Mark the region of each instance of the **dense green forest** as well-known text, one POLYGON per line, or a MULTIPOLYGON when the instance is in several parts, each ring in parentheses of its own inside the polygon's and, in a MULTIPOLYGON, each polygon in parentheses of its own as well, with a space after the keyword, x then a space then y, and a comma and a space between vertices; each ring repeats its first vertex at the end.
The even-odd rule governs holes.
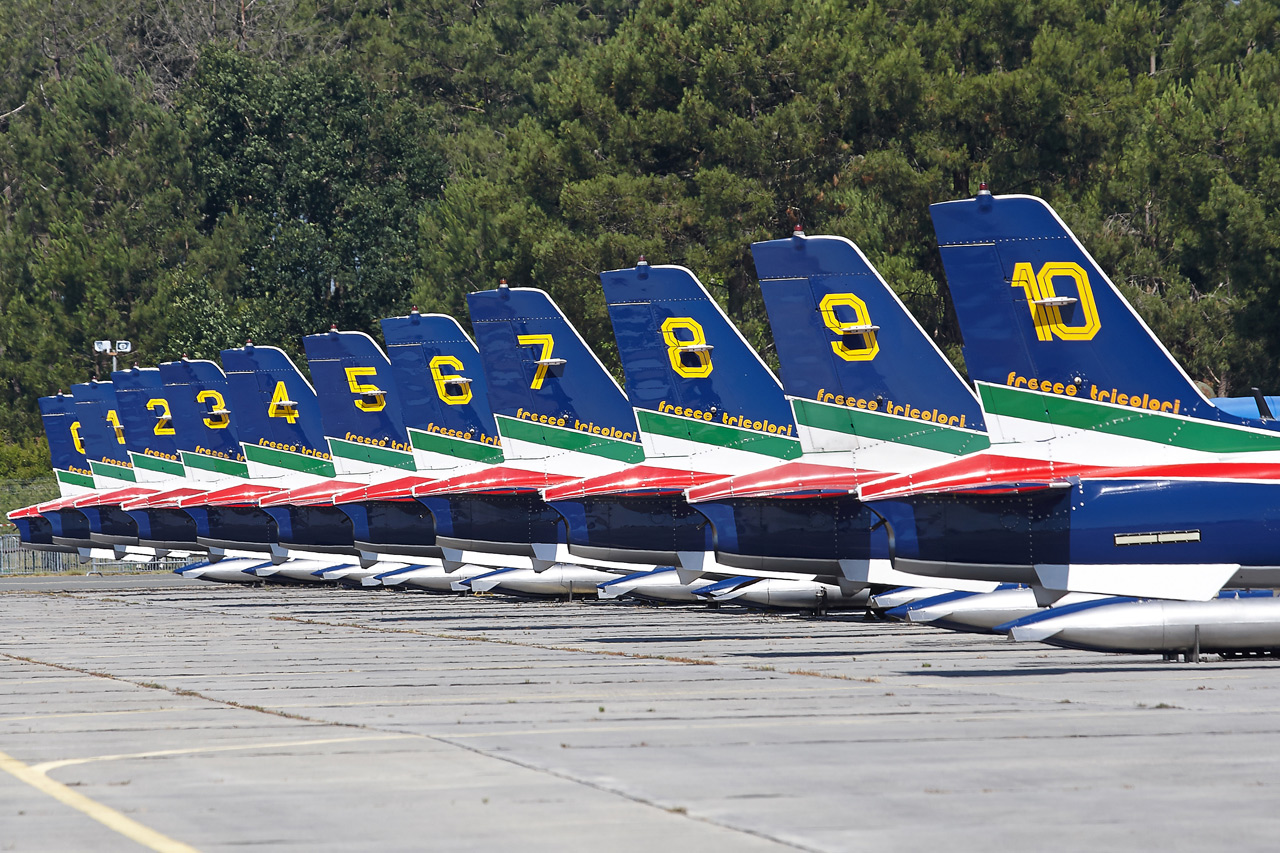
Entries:
POLYGON ((35 399, 98 372, 92 340, 130 338, 144 364, 186 355, 207 357, 250 338, 300 352, 300 336, 337 325, 377 333, 376 320, 416 306, 465 316, 465 293, 507 280, 550 290, 606 359, 616 359, 596 273, 637 259, 687 264, 703 279, 764 353, 771 349, 748 244, 789 233, 793 226, 855 239, 953 359, 960 351, 927 212, 928 203, 969 195, 986 179, 995 191, 1039 193, 1056 207, 1192 374, 1221 393, 1280 388, 1280 54, 1280 3, 1057 0, 897 0, 886 5, 817 0, 578 0, 256 0, 9 0, 0 34, 0 476, 30 476, 44 466, 35 399))

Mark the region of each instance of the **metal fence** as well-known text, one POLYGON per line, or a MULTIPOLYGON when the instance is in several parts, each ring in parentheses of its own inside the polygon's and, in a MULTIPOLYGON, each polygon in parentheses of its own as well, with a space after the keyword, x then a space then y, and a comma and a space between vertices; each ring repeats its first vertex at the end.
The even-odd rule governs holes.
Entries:
POLYGON ((0 478, 0 534, 15 532, 15 527, 4 517, 10 510, 55 499, 60 496, 56 480, 51 476, 33 479, 0 478))
POLYGON ((186 564, 188 560, 173 558, 156 558, 134 557, 123 560, 93 559, 82 562, 76 554, 26 550, 19 547, 19 538, 17 534, 2 534, 0 538, 0 575, 45 574, 127 574, 145 572, 170 572, 186 564))

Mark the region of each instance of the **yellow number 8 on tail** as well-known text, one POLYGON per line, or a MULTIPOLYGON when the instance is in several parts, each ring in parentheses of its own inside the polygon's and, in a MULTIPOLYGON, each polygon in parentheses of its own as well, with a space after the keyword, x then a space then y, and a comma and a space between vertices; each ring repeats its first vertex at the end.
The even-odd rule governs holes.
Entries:
POLYGON ((698 322, 688 317, 670 317, 660 325, 664 341, 668 348, 669 361, 674 371, 679 375, 686 378, 703 378, 709 376, 713 369, 711 358, 711 347, 706 344, 705 332, 698 322), (684 341, 676 335, 677 331, 687 332, 690 338, 684 341))

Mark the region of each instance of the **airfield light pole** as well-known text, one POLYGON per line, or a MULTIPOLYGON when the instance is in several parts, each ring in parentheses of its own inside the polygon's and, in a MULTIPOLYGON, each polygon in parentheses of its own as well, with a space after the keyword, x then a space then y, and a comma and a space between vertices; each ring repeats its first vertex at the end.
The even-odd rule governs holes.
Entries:
POLYGON ((113 373, 118 369, 117 356, 121 354, 127 354, 132 352, 132 345, 131 341, 125 340, 120 340, 114 341, 114 346, 112 340, 98 340, 94 342, 94 349, 95 353, 111 355, 112 361, 112 371, 113 373))

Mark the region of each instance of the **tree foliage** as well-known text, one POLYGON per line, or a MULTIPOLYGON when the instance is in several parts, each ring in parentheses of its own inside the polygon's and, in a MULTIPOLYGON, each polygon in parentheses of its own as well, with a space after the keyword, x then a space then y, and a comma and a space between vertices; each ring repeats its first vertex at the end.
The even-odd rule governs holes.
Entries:
POLYGON ((689 265, 764 352, 772 349, 748 245, 801 227, 858 241, 940 344, 959 361, 959 342, 928 217, 928 204, 971 194, 984 179, 998 192, 1039 193, 1054 205, 1192 374, 1223 393, 1280 386, 1280 219, 1280 55, 1280 3, 908 0, 894 5, 758 0, 580 0, 260 0, 253 4, 93 0, 16 1, 0 31, 0 431, 19 443, 39 434, 34 400, 93 371, 89 343, 96 337, 130 337, 148 362, 185 353, 207 356, 248 337, 298 350, 300 337, 331 324, 376 332, 376 319, 417 305, 465 316, 465 293, 506 279, 549 289, 607 359, 615 358, 597 273, 648 258, 689 265))

